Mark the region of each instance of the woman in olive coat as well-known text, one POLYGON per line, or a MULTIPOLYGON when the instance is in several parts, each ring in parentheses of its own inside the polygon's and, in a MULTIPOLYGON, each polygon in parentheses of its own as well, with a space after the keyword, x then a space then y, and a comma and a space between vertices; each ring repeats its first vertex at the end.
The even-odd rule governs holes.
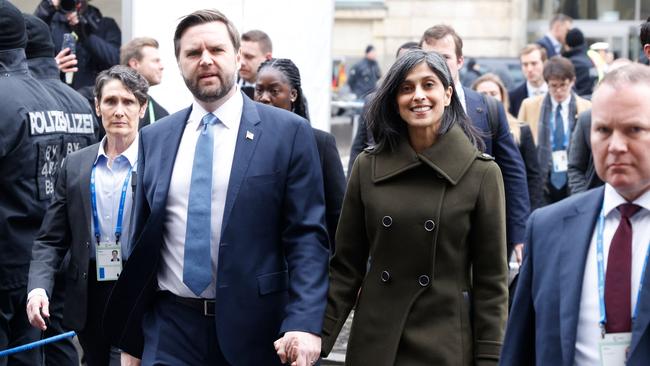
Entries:
POLYGON ((444 59, 439 54, 413 50, 400 57, 391 68, 370 104, 367 117, 377 144, 375 148, 358 156, 350 176, 336 237, 337 247, 330 265, 330 285, 327 308, 323 326, 323 355, 329 353, 350 311, 356 306, 346 357, 346 365, 492 365, 497 363, 506 322, 507 306, 507 275, 504 189, 500 171, 491 157, 480 152, 482 141, 464 113, 444 59))

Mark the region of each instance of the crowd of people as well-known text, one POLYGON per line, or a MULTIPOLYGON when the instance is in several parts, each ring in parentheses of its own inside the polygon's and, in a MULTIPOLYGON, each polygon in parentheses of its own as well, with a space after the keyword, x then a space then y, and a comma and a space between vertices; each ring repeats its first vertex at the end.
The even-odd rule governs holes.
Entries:
MULTIPOLYGON (((650 239, 650 67, 618 59, 600 70, 589 56, 583 35, 564 14, 552 18, 547 36, 523 48, 519 56, 526 81, 509 91, 497 74, 477 74, 470 86, 462 86, 460 71, 464 63, 463 39, 451 25, 437 24, 423 31, 420 41, 404 43, 384 76, 379 72, 372 45, 351 74, 350 82, 365 103, 363 121, 347 181, 333 135, 311 127, 300 71, 291 59, 273 57, 272 39, 260 29, 240 34, 231 20, 217 10, 198 10, 179 19, 173 38, 176 60, 193 103, 171 115, 147 93, 161 81, 163 68, 156 39, 141 36, 122 45, 118 26, 85 1, 43 0, 34 15, 24 14, 8 1, 0 0, 0 110, 4 116, 0 129, 0 350, 75 330, 87 365, 314 365, 329 354, 350 312, 355 311, 346 357, 348 365, 596 365, 650 364, 650 294, 643 286, 650 239), (522 266, 518 277, 510 282, 508 264, 512 254, 522 266)), ((69 339, 0 359, 0 365, 78 365, 78 354, 69 339)), ((650 57, 650 19, 641 26, 640 41, 650 57)))

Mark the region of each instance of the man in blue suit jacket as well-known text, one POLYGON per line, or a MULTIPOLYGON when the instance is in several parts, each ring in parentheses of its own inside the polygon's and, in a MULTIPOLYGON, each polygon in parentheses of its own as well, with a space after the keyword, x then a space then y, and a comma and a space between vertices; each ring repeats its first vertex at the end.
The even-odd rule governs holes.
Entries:
POLYGON ((217 10, 199 10, 183 18, 177 27, 174 39, 176 55, 181 72, 195 100, 191 106, 141 130, 131 254, 108 303, 103 326, 115 344, 127 353, 143 360, 141 364, 198 365, 279 365, 287 360, 308 366, 317 360, 320 350, 320 334, 326 301, 328 250, 321 171, 313 135, 305 120, 290 112, 253 102, 242 94, 235 84, 235 74, 239 64, 239 37, 233 24, 217 10), (212 182, 205 196, 192 202, 193 192, 206 186, 206 170, 193 169, 211 155, 212 182), (193 225, 204 218, 192 213, 205 205, 211 218, 205 226, 193 225), (214 135, 213 153, 204 154, 204 136, 214 135), (209 240, 209 248, 198 248, 197 232, 209 240), (208 249, 209 253, 202 258, 191 255, 201 249, 208 249), (201 187, 195 175, 205 176, 201 187), (203 281, 198 287, 195 280, 200 277, 203 281), (196 262, 206 265, 197 269, 196 262))
POLYGON ((552 17, 549 23, 549 29, 548 33, 538 40, 536 43, 545 49, 548 60, 549 59, 554 56, 561 55, 563 45, 566 45, 566 36, 572 25, 572 18, 564 14, 558 13, 552 17))
MULTIPOLYGON (((488 119, 488 109, 486 100, 483 96, 468 88, 464 88, 460 82, 459 71, 464 61, 462 53, 462 40, 451 26, 445 25, 435 25, 425 31, 420 42, 422 49, 426 51, 436 51, 447 60, 447 64, 454 79, 454 90, 458 94, 466 113, 472 121, 474 126, 482 132, 486 148, 485 152, 495 157, 495 160, 501 169, 503 175, 506 197, 506 208, 508 255, 509 256, 513 248, 521 248, 524 239, 525 223, 530 211, 530 207, 525 168, 523 160, 511 134, 503 106, 499 102, 497 128, 493 130, 488 119)), ((520 258, 520 249, 516 252, 520 258)))
POLYGON ((593 97, 591 141, 595 167, 598 174, 606 183, 605 187, 595 188, 535 211, 531 216, 527 226, 525 255, 511 312, 501 357, 501 365, 601 365, 600 345, 603 331, 607 340, 614 333, 625 333, 630 339, 622 349, 618 364, 623 366, 626 353, 628 366, 650 365, 650 292, 645 288, 650 282, 650 275, 643 269, 650 240, 650 157, 647 153, 650 141, 650 66, 630 65, 610 72, 601 83, 593 97), (618 258, 622 247, 627 264, 622 266, 612 258, 618 258), (631 233, 626 241, 619 235, 619 230, 631 233), (625 213, 630 203, 636 206, 631 213, 625 213), (622 320, 620 328, 612 329, 617 320, 622 320), (614 281, 614 276, 621 276, 622 280, 614 281), (607 297, 610 290, 615 297, 607 297), (603 296, 598 289, 604 287, 603 296), (604 273, 600 279, 600 267, 604 273))

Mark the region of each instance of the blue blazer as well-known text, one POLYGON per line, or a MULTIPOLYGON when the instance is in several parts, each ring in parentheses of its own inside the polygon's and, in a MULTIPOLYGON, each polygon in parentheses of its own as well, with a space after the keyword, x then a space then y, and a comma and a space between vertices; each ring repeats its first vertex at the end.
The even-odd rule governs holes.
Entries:
POLYGON ((527 84, 525 80, 523 83, 508 92, 509 96, 510 105, 509 107, 509 111, 511 115, 517 117, 519 112, 520 107, 524 99, 528 98, 528 93, 527 84))
MULTIPOLYGON (((215 313, 215 324, 221 350, 229 363, 241 365, 280 365, 272 343, 285 331, 297 330, 320 334, 328 286, 327 270, 329 257, 324 205, 323 182, 315 140, 311 128, 306 121, 293 113, 254 102, 244 96, 243 112, 239 129, 225 205, 221 239, 219 251, 215 313), (253 135, 252 139, 246 137, 250 131, 253 135)), ((143 348, 142 316, 151 307, 157 288, 157 276, 165 217, 165 210, 173 166, 180 141, 190 112, 188 107, 141 130, 137 181, 132 238, 134 244, 128 262, 114 288, 104 318, 104 330, 115 345, 135 356, 140 356, 143 348)))
POLYGON ((542 47, 546 50, 547 58, 548 59, 549 59, 554 56, 558 55, 558 54, 555 50, 555 48, 550 38, 546 35, 545 36, 539 39, 536 43, 542 47))
MULTIPOLYGON (((574 362, 576 337, 585 264, 594 229, 603 200, 604 188, 599 187, 534 211, 527 224, 525 254, 509 319, 500 364, 504 366, 529 365, 545 365, 572 366, 574 362)), ((628 366, 650 365, 650 333, 647 326, 650 321, 650 294, 644 287, 638 306, 638 316, 633 325, 632 342, 628 366)), ((650 282, 648 271, 645 273, 645 284, 650 282)))
POLYGON ((504 182, 506 198, 507 243, 511 244, 524 242, 525 224, 530 212, 529 195, 525 167, 519 150, 511 134, 503 106, 499 103, 499 122, 496 137, 493 141, 488 119, 487 107, 484 97, 480 94, 468 88, 463 88, 465 94, 467 113, 476 128, 482 132, 486 148, 486 152, 494 157, 502 172, 504 182))

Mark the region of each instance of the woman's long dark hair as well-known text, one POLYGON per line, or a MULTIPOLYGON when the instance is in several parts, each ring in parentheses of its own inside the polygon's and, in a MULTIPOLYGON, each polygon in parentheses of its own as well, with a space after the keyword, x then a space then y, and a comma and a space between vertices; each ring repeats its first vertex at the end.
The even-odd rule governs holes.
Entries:
MULTIPOLYGON (((437 53, 414 49, 401 56, 391 67, 376 92, 370 97, 368 110, 365 115, 365 119, 368 123, 376 143, 376 147, 373 151, 377 153, 385 149, 392 150, 396 147, 401 136, 407 135, 407 123, 400 117, 397 102, 397 94, 400 86, 404 81, 409 73, 419 64, 424 63, 435 73, 442 83, 445 89, 450 86, 454 88, 453 80, 444 58, 437 53)), ((455 124, 459 125, 474 146, 483 152, 485 144, 479 131, 474 127, 463 109, 455 89, 452 94, 450 104, 444 108, 443 114, 438 134, 443 136, 455 124)))
POLYGON ((271 68, 276 70, 285 76, 290 86, 297 91, 297 97, 295 102, 292 102, 292 111, 305 119, 309 120, 309 115, 306 101, 301 86, 301 79, 299 70, 295 64, 290 59, 278 58, 274 58, 265 61, 258 67, 258 74, 265 68, 271 68))

